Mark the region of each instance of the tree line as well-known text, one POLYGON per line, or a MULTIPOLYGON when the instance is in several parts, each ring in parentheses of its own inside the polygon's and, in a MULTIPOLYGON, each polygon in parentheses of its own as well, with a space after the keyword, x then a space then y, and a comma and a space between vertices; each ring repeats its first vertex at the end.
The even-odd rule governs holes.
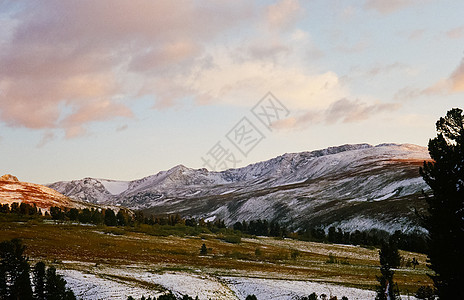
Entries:
POLYGON ((324 230, 320 228, 312 228, 308 230, 301 230, 297 232, 297 237, 298 239, 341 244, 380 247, 384 242, 390 239, 394 239, 399 248, 403 250, 422 253, 426 252, 427 245, 426 238, 427 238, 426 234, 418 231, 407 233, 397 230, 392 234, 384 230, 376 229, 362 230, 364 231, 356 230, 351 232, 334 226, 328 227, 327 235, 324 230))
POLYGON ((254 236, 285 237, 308 241, 379 247, 392 236, 397 242, 399 249, 416 252, 425 253, 427 245, 425 234, 419 232, 405 233, 398 230, 393 235, 386 231, 373 229, 363 231, 357 230, 351 232, 332 226, 328 228, 327 232, 321 227, 313 227, 308 229, 291 232, 286 226, 275 220, 269 221, 264 219, 236 222, 233 226, 227 227, 224 221, 220 219, 209 221, 189 217, 185 218, 177 214, 163 216, 145 215, 140 211, 133 213, 123 207, 116 212, 112 209, 83 208, 85 209, 52 207, 48 211, 43 211, 35 205, 23 203, 12 203, 10 206, 6 204, 0 205, 0 213, 7 213, 31 216, 41 216, 58 221, 71 221, 86 224, 113 226, 133 226, 142 224, 168 226, 184 225, 190 227, 201 227, 215 233, 223 229, 229 228, 240 234, 246 234, 254 236))
POLYGON ((31 204, 26 203, 22 202, 23 203, 13 202, 10 206, 8 203, 0 204, 0 213, 8 214, 9 213, 22 215, 35 216, 40 216, 44 214, 41 209, 37 207, 35 203, 31 205, 31 204))

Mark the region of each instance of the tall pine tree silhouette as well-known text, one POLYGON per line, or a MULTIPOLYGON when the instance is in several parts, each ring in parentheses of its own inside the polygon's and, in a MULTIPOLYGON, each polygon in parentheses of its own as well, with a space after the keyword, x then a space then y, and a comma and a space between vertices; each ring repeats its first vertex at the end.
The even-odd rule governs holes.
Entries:
POLYGON ((34 299, 39 300, 45 300, 45 281, 46 267, 44 263, 43 262, 39 262, 37 263, 36 263, 33 269, 34 294, 34 299))
POLYGON ((428 148, 433 162, 425 162, 419 173, 432 190, 433 195, 426 198, 428 205, 428 214, 424 219, 424 224, 429 233, 428 248, 428 265, 434 272, 431 276, 440 299, 464 299, 464 245, 464 195, 464 118, 462 109, 455 108, 447 112, 446 116, 441 118, 436 123, 437 136, 429 141, 428 148))
POLYGON ((28 263, 28 260, 24 254, 25 247, 19 239, 13 239, 10 241, 5 241, 0 244, 0 299, 32 299, 33 296, 32 291, 29 274, 30 267, 28 263))

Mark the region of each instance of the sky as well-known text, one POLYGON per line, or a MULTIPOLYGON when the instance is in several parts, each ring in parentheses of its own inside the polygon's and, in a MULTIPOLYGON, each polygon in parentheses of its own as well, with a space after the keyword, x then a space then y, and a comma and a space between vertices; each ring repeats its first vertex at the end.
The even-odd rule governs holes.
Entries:
POLYGON ((89 177, 124 180, 138 179, 181 164, 191 168, 205 168, 218 171, 269 159, 285 153, 307 151, 345 144, 409 143, 425 146, 435 134, 435 122, 451 108, 464 107, 464 0, 362 0, 194 1, 103 0, 97 1, 10 1, 0 0, 0 173, 16 175, 22 181, 45 183, 89 177))

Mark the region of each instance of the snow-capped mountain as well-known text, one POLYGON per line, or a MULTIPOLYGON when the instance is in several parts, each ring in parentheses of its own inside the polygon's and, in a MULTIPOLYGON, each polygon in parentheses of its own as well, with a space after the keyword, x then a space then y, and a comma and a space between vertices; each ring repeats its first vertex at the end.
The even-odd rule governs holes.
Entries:
POLYGON ((164 214, 179 213, 183 215, 212 219, 220 218, 232 225, 235 221, 258 219, 276 220, 299 227, 310 225, 338 226, 349 230, 377 228, 391 231, 396 229, 413 230, 418 228, 414 210, 422 208, 424 204, 421 191, 429 189, 418 173, 418 169, 424 160, 430 160, 427 148, 408 144, 384 144, 373 146, 365 144, 339 146, 316 151, 285 154, 269 160, 249 165, 245 167, 218 172, 212 172, 205 169, 191 169, 181 165, 138 180, 130 181, 118 181, 88 178, 66 182, 58 182, 48 186, 70 197, 94 203, 126 206, 133 209, 141 209, 152 214, 164 214))

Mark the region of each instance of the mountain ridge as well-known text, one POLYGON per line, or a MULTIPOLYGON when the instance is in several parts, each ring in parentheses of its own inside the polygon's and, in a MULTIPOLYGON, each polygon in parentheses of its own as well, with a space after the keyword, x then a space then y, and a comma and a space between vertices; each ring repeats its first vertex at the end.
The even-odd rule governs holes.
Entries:
POLYGON ((243 220, 262 218, 276 220, 299 227, 320 224, 327 226, 335 224, 346 227, 355 227, 348 220, 357 220, 358 225, 370 221, 386 228, 414 230, 420 227, 411 212, 411 203, 423 208, 422 190, 427 190, 427 186, 418 173, 418 166, 425 160, 430 160, 426 147, 409 144, 390 144, 373 145, 366 144, 349 144, 312 151, 293 153, 286 153, 268 160, 248 165, 244 167, 217 172, 204 169, 193 169, 180 165, 153 175, 130 181, 119 181, 89 178, 65 182, 58 182, 48 186, 68 196, 93 203, 125 206, 132 209, 141 209, 149 213, 158 214, 179 213, 185 215, 208 219, 221 218, 228 224, 243 220), (395 225, 399 218, 388 212, 382 213, 382 208, 400 212, 406 219, 395 225))

